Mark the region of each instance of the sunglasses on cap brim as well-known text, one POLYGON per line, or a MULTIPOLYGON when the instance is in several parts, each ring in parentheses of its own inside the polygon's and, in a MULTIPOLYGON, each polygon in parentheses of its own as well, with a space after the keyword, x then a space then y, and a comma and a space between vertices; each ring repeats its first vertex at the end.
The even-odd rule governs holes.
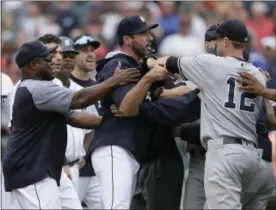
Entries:
POLYGON ((75 41, 74 46, 76 48, 78 48, 84 45, 86 45, 91 44, 95 49, 99 47, 100 46, 100 42, 97 41, 92 38, 93 37, 87 36, 83 36, 81 37, 77 40, 75 41))

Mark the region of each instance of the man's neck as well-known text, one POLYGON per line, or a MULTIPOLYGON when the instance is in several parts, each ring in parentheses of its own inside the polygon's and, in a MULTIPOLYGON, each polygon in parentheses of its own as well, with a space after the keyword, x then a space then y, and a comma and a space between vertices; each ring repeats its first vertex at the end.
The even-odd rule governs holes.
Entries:
POLYGON ((69 77, 63 77, 65 78, 59 77, 61 78, 57 78, 62 82, 63 86, 68 88, 70 86, 70 82, 69 77))
POLYGON ((22 75, 21 81, 29 79, 36 80, 42 80, 36 76, 24 75, 22 75))
POLYGON ((141 58, 138 57, 133 51, 126 47, 122 47, 121 50, 122 52, 132 57, 138 62, 139 62, 141 58))
POLYGON ((75 68, 71 74, 76 78, 82 80, 86 81, 90 79, 89 73, 88 72, 80 71, 79 69, 75 68))
POLYGON ((225 53, 224 57, 229 57, 227 56, 231 57, 234 57, 242 59, 244 59, 243 54, 243 49, 239 50, 236 50, 230 51, 226 53, 225 53))

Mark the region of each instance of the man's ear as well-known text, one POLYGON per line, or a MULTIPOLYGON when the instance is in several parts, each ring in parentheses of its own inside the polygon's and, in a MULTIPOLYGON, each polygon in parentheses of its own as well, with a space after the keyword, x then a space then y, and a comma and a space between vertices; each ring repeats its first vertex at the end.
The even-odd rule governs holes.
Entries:
POLYGON ((29 66, 30 68, 34 70, 38 69, 40 64, 39 65, 39 61, 37 60, 33 61, 29 64, 29 66))
POLYGON ((123 40, 126 45, 130 45, 132 42, 132 41, 131 37, 126 35, 127 36, 123 36, 123 40))
POLYGON ((228 37, 224 37, 223 42, 225 47, 227 47, 229 45, 229 41, 228 37))

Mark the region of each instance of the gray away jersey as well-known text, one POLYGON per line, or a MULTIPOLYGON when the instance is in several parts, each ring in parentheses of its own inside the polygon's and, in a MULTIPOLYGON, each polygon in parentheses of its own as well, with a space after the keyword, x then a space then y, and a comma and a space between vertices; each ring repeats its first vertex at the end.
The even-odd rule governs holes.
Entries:
POLYGON ((203 54, 192 57, 182 57, 178 59, 178 65, 181 76, 186 78, 194 83, 200 88, 202 93, 201 112, 201 140, 204 147, 206 147, 206 142, 210 139, 220 138, 226 136, 246 139, 257 144, 256 124, 263 102, 263 97, 257 96, 240 90, 236 81, 238 77, 238 72, 248 72, 252 74, 263 84, 265 84, 264 76, 262 74, 258 69, 251 64, 232 57, 220 57, 209 54, 203 54))

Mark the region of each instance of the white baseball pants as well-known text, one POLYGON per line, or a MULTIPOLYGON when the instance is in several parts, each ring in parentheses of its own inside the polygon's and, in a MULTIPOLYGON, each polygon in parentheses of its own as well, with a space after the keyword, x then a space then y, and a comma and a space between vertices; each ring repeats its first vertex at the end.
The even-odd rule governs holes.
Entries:
POLYGON ((4 176, 3 176, 1 163, 0 163, 1 179, 1 205, 0 209, 11 209, 11 192, 7 192, 5 191, 4 180, 4 176))
POLYGON ((92 162, 96 175, 99 179, 102 204, 103 209, 129 209, 134 192, 136 184, 136 176, 139 169, 139 164, 134 157, 130 152, 121 147, 115 146, 104 146, 96 149, 92 154, 92 162))
POLYGON ((79 177, 79 189, 78 191, 80 200, 84 202, 90 210, 91 209, 102 209, 101 200, 100 184, 98 179, 96 176, 92 176, 90 177, 79 177))
POLYGON ((63 171, 62 172, 60 182, 59 190, 59 194, 61 202, 62 209, 82 209, 82 206, 80 201, 76 190, 73 184, 73 183, 63 171))
POLYGON ((76 164, 72 166, 71 165, 70 169, 72 177, 72 180, 71 180, 73 184, 76 191, 77 192, 78 192, 79 186, 79 177, 80 179, 79 174, 79 169, 77 164, 76 164))
POLYGON ((61 206, 61 202, 59 194, 59 190, 56 181, 53 179, 48 177, 36 183, 23 188, 20 188, 12 191, 12 198, 11 205, 12 209, 62 209, 61 206))

